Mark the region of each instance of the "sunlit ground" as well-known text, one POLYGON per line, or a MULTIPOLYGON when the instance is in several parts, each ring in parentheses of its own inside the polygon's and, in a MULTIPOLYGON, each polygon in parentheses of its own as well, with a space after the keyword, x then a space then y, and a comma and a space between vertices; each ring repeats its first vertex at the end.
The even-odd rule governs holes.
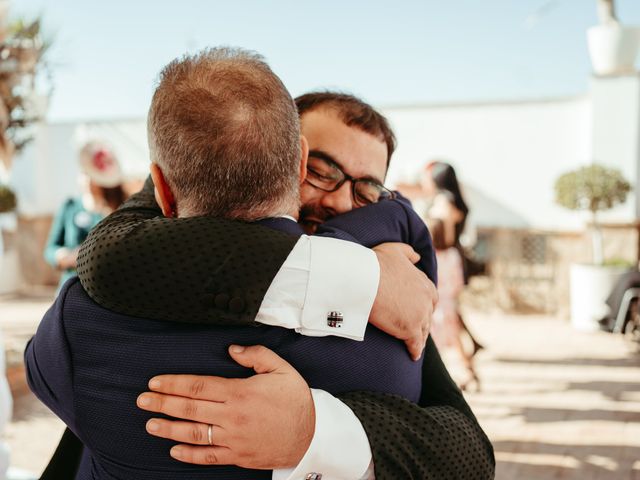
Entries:
POLYGON ((479 369, 483 381, 481 393, 468 394, 471 405, 494 445, 498 465, 496 478, 504 480, 551 479, 640 479, 640 356, 636 353, 638 345, 608 333, 582 333, 574 331, 567 323, 549 317, 471 314, 467 317, 488 347, 486 352, 479 353, 479 369))
MULTIPOLYGON (((481 423, 493 442, 498 463, 497 478, 503 480, 574 479, 585 480, 640 480, 640 357, 635 351, 636 345, 620 337, 605 333, 580 333, 573 330, 567 323, 548 316, 523 316, 467 311, 467 321, 487 348, 478 355, 478 365, 482 383, 480 393, 468 393, 468 398, 481 423)), ((43 470, 64 426, 30 395, 23 392, 16 400, 14 420, 6 434, 13 450, 12 461, 14 466, 38 473, 43 470)), ((6 341, 14 358, 50 302, 48 298, 20 300, 5 298, 0 300, 6 341)), ((453 352, 444 352, 455 377, 461 375, 453 352)), ((19 377, 11 382, 19 386, 19 377)))

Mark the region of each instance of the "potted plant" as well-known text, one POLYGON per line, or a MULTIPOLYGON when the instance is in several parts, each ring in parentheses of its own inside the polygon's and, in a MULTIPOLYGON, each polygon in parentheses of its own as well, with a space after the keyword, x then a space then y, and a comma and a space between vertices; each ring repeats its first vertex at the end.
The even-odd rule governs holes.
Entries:
POLYGON ((16 197, 15 193, 7 186, 0 184, 0 214, 5 213, 11 212, 15 209, 17 204, 16 197))
MULTIPOLYGON (((12 191, 1 185, 5 181, 11 177, 11 171, 14 156, 34 138, 37 124, 44 116, 47 99, 52 87, 50 71, 46 56, 51 40, 43 37, 41 19, 27 20, 19 18, 13 20, 9 19, 10 0, 0 0, 0 209, 0 213, 15 210, 16 198, 12 191), (43 87, 49 87, 49 92, 43 91, 43 87)), ((0 240, 0 293, 14 291, 21 284, 21 270, 17 248, 26 249, 26 245, 11 241, 4 242, 0 240)), ((11 239, 16 229, 16 217, 9 216, 0 222, 0 239, 11 239)))
POLYGON ((585 210, 591 212, 591 221, 590 228, 592 248, 592 264, 571 264, 570 280, 571 304, 571 320, 574 327, 583 330, 597 330, 599 321, 607 312, 605 301, 613 286, 621 274, 625 272, 627 268, 617 265, 605 266, 603 249, 602 232, 598 217, 599 212, 605 211, 625 202, 631 187, 619 170, 602 166, 596 163, 564 174, 557 179, 554 187, 556 203, 571 210, 585 210))
POLYGON ((597 0, 597 7, 599 24, 588 29, 587 34, 588 47, 594 73, 600 76, 610 76, 630 74, 636 73, 635 63, 640 43, 640 28, 621 25, 615 13, 615 0, 597 0))
POLYGON ((4 251, 13 243, 8 241, 10 236, 4 229, 3 214, 9 213, 15 210, 17 203, 15 193, 7 186, 0 183, 0 278, 0 294, 13 291, 18 283, 20 278, 17 250, 4 251))

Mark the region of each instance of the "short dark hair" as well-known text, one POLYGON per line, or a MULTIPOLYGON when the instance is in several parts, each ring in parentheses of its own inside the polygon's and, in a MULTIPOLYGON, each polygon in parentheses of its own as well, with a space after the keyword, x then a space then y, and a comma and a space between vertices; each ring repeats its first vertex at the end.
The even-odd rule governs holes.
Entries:
POLYGON ((213 215, 247 220, 287 213, 299 202, 299 179, 297 173, 300 165, 299 120, 294 102, 281 80, 274 74, 261 56, 253 52, 236 48, 222 47, 204 50, 194 55, 186 55, 169 63, 162 71, 153 98, 148 118, 148 136, 152 158, 162 169, 168 184, 174 191, 179 209, 189 215, 213 215))
POLYGON ((387 144, 387 169, 391 158, 396 146, 396 139, 387 119, 370 105, 362 100, 350 94, 330 91, 318 91, 304 94, 295 98, 295 102, 300 116, 307 112, 323 107, 334 108, 347 126, 354 126, 378 138, 387 144))

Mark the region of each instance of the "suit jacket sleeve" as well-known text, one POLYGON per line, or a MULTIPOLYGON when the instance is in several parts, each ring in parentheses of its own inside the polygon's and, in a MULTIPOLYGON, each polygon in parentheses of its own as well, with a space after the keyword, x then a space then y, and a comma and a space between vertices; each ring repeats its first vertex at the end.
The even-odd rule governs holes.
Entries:
POLYGON ((410 245, 421 257, 417 265, 433 282, 437 284, 437 263, 429 232, 425 224, 413 209, 410 202, 398 193, 396 199, 377 203, 342 214, 329 220, 318 227, 317 234, 355 242, 369 248, 388 242, 400 242, 410 245))
POLYGON ((90 297, 102 306, 123 314, 148 318, 199 323, 207 322, 222 325, 252 325, 263 298, 271 282, 297 241, 296 237, 258 225, 210 217, 197 217, 172 219, 163 217, 154 197, 152 180, 148 178, 142 190, 133 196, 94 228, 82 246, 79 254, 77 271, 83 287, 90 297))
POLYGON ((495 462, 492 445, 478 423, 462 394, 449 375, 430 337, 426 345, 422 379, 423 388, 419 406, 399 396, 367 392, 351 392, 336 396, 351 408, 362 424, 367 434, 372 451, 376 480, 397 479, 472 480, 493 480, 495 473, 495 462))
POLYGON ((39 325, 36 333, 26 346, 24 357, 27 379, 30 388, 38 398, 63 420, 71 429, 75 430, 75 414, 73 408, 73 372, 71 360, 71 354, 64 327, 63 308, 68 288, 76 279, 70 279, 63 287, 54 303, 45 314, 39 325))

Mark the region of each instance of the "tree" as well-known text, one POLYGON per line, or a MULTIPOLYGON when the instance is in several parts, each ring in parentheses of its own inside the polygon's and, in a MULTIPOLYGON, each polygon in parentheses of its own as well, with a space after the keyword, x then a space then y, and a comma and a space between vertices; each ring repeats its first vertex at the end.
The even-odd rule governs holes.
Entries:
POLYGON ((0 213, 4 213, 13 211, 16 208, 17 204, 15 193, 8 187, 0 184, 0 213))
POLYGON ((596 164, 592 164, 564 174, 557 179, 554 186, 556 203, 570 210, 587 210, 591 212, 592 218, 591 228, 593 249, 593 263, 600 266, 603 262, 603 256, 602 235, 597 216, 598 212, 608 210, 617 205, 625 202, 631 187, 619 170, 596 164))
POLYGON ((41 20, 39 18, 30 21, 23 19, 8 21, 8 0, 0 0, 0 173, 9 171, 14 155, 33 139, 33 125, 40 120, 43 113, 41 106, 43 96, 38 94, 36 86, 36 77, 41 72, 49 70, 44 56, 50 44, 42 38, 41 20))

